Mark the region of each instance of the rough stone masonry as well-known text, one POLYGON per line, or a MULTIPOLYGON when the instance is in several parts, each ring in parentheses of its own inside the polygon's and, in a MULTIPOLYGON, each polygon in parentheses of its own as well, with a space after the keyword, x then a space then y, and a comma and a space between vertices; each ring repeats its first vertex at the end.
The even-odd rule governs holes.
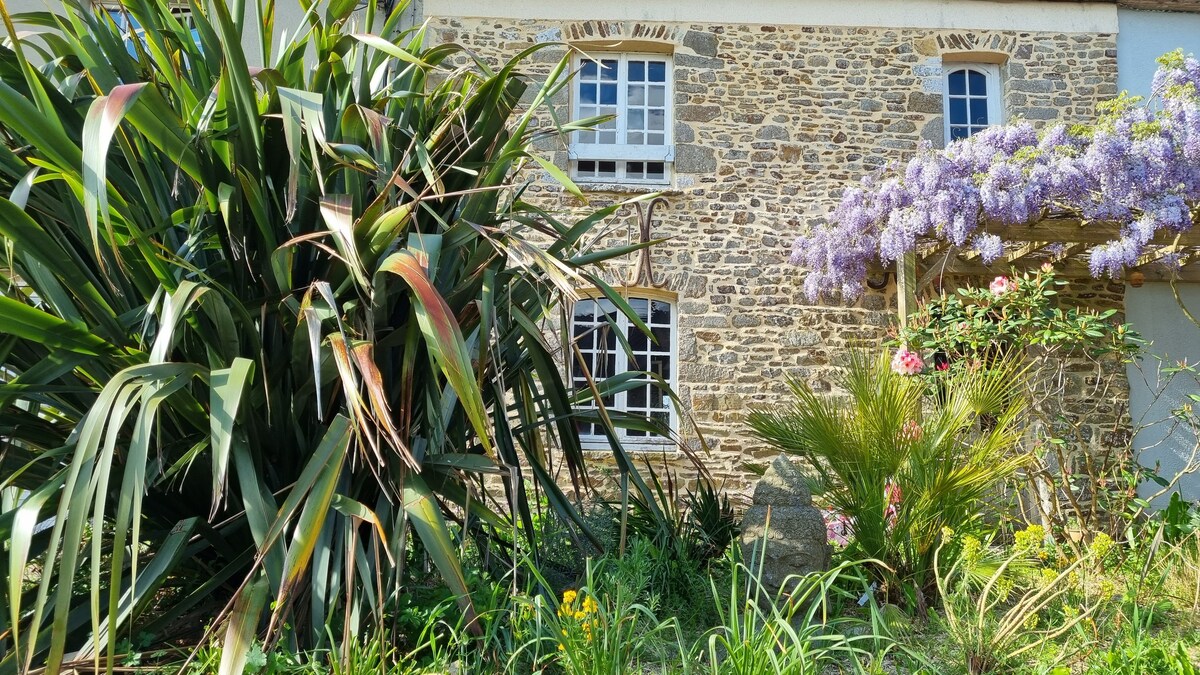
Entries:
MULTIPOLYGON (((678 389, 687 410, 713 450, 705 463, 727 488, 744 488, 752 477, 746 467, 766 464, 773 452, 749 436, 743 420, 750 407, 770 404, 785 393, 784 375, 803 377, 819 389, 830 389, 829 375, 849 344, 880 341, 894 317, 894 281, 851 306, 813 305, 802 296, 799 271, 787 262, 791 242, 805 227, 829 212, 844 187, 890 162, 906 160, 924 139, 938 146, 942 143, 941 63, 968 52, 1000 61, 1005 120, 1085 122, 1095 117, 1097 102, 1116 95, 1116 36, 1105 33, 1066 34, 1030 32, 622 22, 563 22, 442 17, 431 21, 431 34, 441 42, 456 42, 497 61, 539 42, 569 42, 592 51, 624 39, 674 54, 674 183, 664 191, 670 206, 659 210, 654 236, 672 238, 652 251, 657 274, 678 297, 679 360, 678 389)), ((530 190, 547 207, 578 208, 582 205, 545 175, 530 190)), ((533 78, 543 77, 566 51, 554 45, 538 53, 527 69, 533 78)), ((587 194, 592 208, 644 190, 601 185, 587 194)), ((540 147, 564 170, 569 162, 563 145, 540 147)), ((614 236, 619 239, 636 238, 636 220, 630 214, 614 236)), ((555 101, 561 120, 570 117, 566 95, 555 101)), ((1120 294, 1105 293, 1104 305, 1120 307, 1120 294)), ((613 280, 626 277, 626 267, 612 266, 613 280)), ((685 422, 680 432, 694 438, 685 422)))

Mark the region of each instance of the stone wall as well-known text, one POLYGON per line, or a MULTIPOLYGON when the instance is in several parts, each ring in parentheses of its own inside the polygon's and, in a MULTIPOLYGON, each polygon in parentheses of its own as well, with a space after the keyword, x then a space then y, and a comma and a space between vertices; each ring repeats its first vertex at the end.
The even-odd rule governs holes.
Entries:
MULTIPOLYGON (((474 19, 457 17, 432 19, 433 40, 459 43, 491 59, 514 54, 536 42, 568 41, 592 48, 622 40, 637 40, 674 53, 675 143, 674 185, 665 191, 670 206, 658 209, 654 237, 673 237, 652 252, 656 271, 679 296, 680 395, 714 453, 705 460, 714 474, 732 488, 745 485, 747 464, 765 464, 772 452, 748 436, 743 420, 751 407, 771 404, 785 392, 784 377, 792 374, 828 390, 831 372, 852 342, 878 343, 894 317, 894 281, 883 291, 871 291, 854 306, 814 305, 802 295, 800 271, 786 262, 794 236, 829 212, 843 188, 873 170, 909 157, 924 139, 938 146, 942 143, 941 59, 1001 59, 1005 119, 1082 122, 1093 118, 1097 102, 1116 94, 1115 35, 794 26, 474 19)), ((548 207, 577 208, 579 202, 544 176, 530 191, 548 207)), ((566 51, 555 45, 538 53, 528 69, 534 78, 542 77, 566 51)), ((629 196, 613 185, 588 193, 592 206, 629 196)), ((617 226, 615 237, 636 238, 636 221, 630 215, 617 226)), ((541 147, 566 169, 565 147, 541 147)), ((565 96, 556 102, 565 120, 569 110, 565 96)), ((624 276, 627 269, 613 267, 613 278, 624 276)))

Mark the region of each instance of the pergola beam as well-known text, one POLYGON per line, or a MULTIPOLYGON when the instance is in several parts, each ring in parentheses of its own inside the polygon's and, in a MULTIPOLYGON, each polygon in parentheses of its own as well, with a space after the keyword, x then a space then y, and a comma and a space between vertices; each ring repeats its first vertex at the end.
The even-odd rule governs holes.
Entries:
MULTIPOLYGON (((1045 241, 1090 244, 1103 244, 1118 239, 1120 235, 1117 227, 1109 223, 1084 223, 1077 219, 1053 218, 1039 221, 1031 225, 1015 225, 1011 226, 985 225, 983 231, 997 235, 1008 241, 1045 241)), ((1150 243, 1159 245, 1200 246, 1200 225, 1189 230, 1178 234, 1164 233, 1158 235, 1150 243)))

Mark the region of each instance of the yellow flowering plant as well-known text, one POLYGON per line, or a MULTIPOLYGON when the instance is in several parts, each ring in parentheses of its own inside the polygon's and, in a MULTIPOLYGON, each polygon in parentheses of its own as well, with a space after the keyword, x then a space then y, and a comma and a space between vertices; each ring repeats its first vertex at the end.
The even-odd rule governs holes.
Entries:
POLYGON ((538 616, 530 624, 534 631, 527 640, 514 651, 509 665, 531 660, 535 669, 553 666, 554 670, 569 675, 618 675, 639 671, 641 659, 651 643, 680 643, 678 624, 674 618, 660 622, 648 607, 635 601, 633 594, 624 585, 618 584, 610 591, 596 582, 606 576, 599 573, 607 562, 588 562, 585 584, 578 588, 567 589, 550 601, 540 596, 530 605, 538 611, 538 616), (674 635, 662 636, 673 631, 674 635))

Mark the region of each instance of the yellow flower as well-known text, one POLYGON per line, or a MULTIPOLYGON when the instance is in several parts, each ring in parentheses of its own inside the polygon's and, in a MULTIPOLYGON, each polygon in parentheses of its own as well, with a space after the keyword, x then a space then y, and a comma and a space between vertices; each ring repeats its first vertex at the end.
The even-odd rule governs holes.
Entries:
POLYGON ((588 615, 584 612, 582 611, 578 611, 573 614, 573 618, 577 620, 582 620, 588 615))
POLYGON ((1019 554, 1024 554, 1031 553, 1040 548, 1045 536, 1045 531, 1043 527, 1039 525, 1031 525, 1024 530, 1014 533, 1014 542, 1013 547, 1015 552, 1019 554))
POLYGON ((563 592, 562 600, 563 604, 570 604, 574 602, 577 596, 577 591, 569 589, 563 592))
POLYGON ((1096 558, 1101 559, 1105 557, 1112 549, 1115 544, 1111 537, 1102 532, 1096 534, 1090 546, 1091 552, 1096 558))

